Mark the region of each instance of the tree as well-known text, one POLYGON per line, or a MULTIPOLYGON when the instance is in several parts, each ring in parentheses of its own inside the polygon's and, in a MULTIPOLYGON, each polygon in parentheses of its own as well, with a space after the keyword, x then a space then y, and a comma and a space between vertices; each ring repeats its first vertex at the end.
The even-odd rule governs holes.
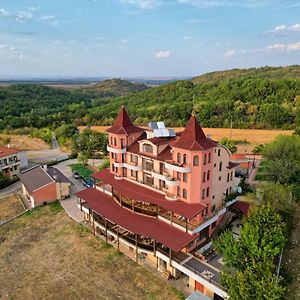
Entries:
POLYGON ((276 183, 285 184, 300 184, 300 136, 294 135, 292 136, 280 136, 273 142, 265 146, 263 151, 263 155, 266 159, 266 163, 267 175, 270 180, 276 183))
POLYGON ((239 239, 235 239, 231 231, 225 231, 214 244, 218 252, 222 254, 225 260, 225 270, 221 277, 221 281, 228 290, 229 295, 231 299, 281 299, 284 289, 281 285, 281 278, 277 279, 275 275, 276 263, 276 259, 282 251, 286 241, 286 229, 281 217, 269 204, 258 207, 251 208, 249 216, 240 232, 239 239))
POLYGON ((0 189, 4 188, 8 186, 10 182, 10 179, 1 172, 0 173, 0 189))
POLYGON ((220 143, 226 147, 232 152, 230 153, 235 153, 237 150, 236 142, 235 141, 228 138, 224 138, 220 140, 220 143))
POLYGON ((78 154, 78 158, 77 158, 79 163, 83 163, 81 164, 86 165, 88 164, 88 157, 86 153, 84 152, 82 152, 78 154))

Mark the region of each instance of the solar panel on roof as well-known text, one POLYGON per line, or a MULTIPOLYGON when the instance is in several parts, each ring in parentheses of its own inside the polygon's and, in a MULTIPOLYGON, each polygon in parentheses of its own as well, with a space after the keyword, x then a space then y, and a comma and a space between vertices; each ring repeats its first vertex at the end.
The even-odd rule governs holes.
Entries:
POLYGON ((165 129, 165 125, 164 122, 157 122, 157 125, 159 129, 165 129))

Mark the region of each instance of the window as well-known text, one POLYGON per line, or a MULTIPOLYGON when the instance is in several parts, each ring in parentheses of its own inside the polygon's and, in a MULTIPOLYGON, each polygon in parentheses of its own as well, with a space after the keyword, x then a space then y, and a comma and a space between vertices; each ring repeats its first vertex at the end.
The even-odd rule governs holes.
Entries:
POLYGON ((202 192, 202 199, 206 198, 205 197, 205 189, 203 189, 202 192))
POLYGON ((187 193, 186 189, 183 189, 182 196, 184 199, 187 199, 187 193))
POLYGON ((130 162, 136 164, 137 164, 138 160, 138 157, 136 155, 130 154, 130 162))
POLYGON ((233 178, 233 172, 231 172, 230 176, 230 180, 234 179, 233 178))
POLYGON ((209 197, 209 187, 207 187, 206 192, 206 197, 209 197))
POLYGON ((213 205, 211 209, 211 212, 214 212, 216 208, 216 205, 213 205))
POLYGON ((181 161, 181 154, 179 153, 177 153, 177 161, 180 165, 181 161))
POLYGON ((177 187, 177 196, 180 197, 181 195, 181 191, 179 187, 177 187))
POLYGON ((210 180, 210 171, 208 169, 207 174, 207 180, 210 180))
POLYGON ((208 155, 204 154, 203 159, 203 164, 206 165, 207 160, 207 156, 208 155))
POLYGON ((222 162, 220 162, 219 165, 219 171, 222 171, 222 162))
POLYGON ((187 164, 187 156, 185 153, 183 156, 183 164, 187 164))
POLYGON ((183 173, 183 182, 187 182, 187 174, 185 173, 183 173))
POLYGON ((149 160, 143 160, 143 166, 144 170, 151 171, 153 170, 153 161, 149 160))
POLYGON ((117 140, 118 139, 114 138, 114 145, 117 146, 117 140))
POLYGON ((152 186, 153 184, 153 177, 148 174, 144 173, 143 176, 143 178, 144 184, 148 184, 146 185, 152 186))
POLYGON ((219 178, 219 181, 221 181, 221 175, 219 178))
POLYGON ((148 144, 143 144, 143 152, 153 153, 153 149, 152 145, 148 144))
POLYGON ((221 149, 218 149, 218 156, 221 156, 221 149))
POLYGON ((125 144, 125 141, 122 137, 121 142, 121 148, 124 148, 125 144))
POLYGON ((204 172, 203 175, 203 180, 201 181, 205 182, 206 180, 206 172, 204 172))
POLYGON ((193 166, 198 166, 199 164, 199 156, 197 155, 196 154, 193 158, 193 166))
POLYGON ((179 180, 181 180, 181 173, 179 172, 177 172, 177 180, 181 181, 179 180))
POLYGON ((208 163, 212 162, 211 161, 211 153, 209 151, 208 156, 208 163))
POLYGON ((133 177, 137 177, 137 171, 131 170, 131 176, 133 177))
POLYGON ((113 138, 111 136, 110 140, 110 144, 113 145, 113 138))
POLYGON ((227 177, 227 182, 229 182, 230 174, 228 172, 227 177))

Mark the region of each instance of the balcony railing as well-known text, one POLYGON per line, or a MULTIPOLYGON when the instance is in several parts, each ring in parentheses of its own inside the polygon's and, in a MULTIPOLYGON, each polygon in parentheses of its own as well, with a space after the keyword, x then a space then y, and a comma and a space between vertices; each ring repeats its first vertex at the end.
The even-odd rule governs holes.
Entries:
POLYGON ((178 172, 184 173, 188 173, 192 171, 191 170, 190 167, 187 166, 183 164, 179 164, 176 162, 172 160, 167 160, 165 163, 165 168, 171 170, 178 172))

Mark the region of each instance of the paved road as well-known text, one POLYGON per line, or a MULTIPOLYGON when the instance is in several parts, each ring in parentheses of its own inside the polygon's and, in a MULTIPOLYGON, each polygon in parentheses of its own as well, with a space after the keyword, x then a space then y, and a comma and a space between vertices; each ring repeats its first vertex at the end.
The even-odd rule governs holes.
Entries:
POLYGON ((57 140, 56 137, 55 133, 53 131, 52 133, 51 143, 52 145, 52 149, 59 149, 59 145, 57 140))
POLYGON ((6 188, 0 190, 0 198, 5 197, 12 194, 19 192, 21 189, 21 182, 19 181, 11 185, 6 188))
MULTIPOLYGON (((74 178, 70 167, 68 166, 71 164, 77 163, 77 159, 72 159, 70 160, 64 161, 60 163, 55 166, 57 168, 62 172, 69 178, 72 183, 71 188, 71 193, 70 197, 64 200, 60 201, 60 202, 62 206, 70 217, 76 221, 80 223, 83 222, 83 213, 78 209, 77 202, 77 197, 73 194, 81 190, 85 189, 85 187, 80 180, 74 178)), ((97 165, 101 164, 104 161, 101 159, 97 159, 93 160, 89 160, 89 164, 92 165, 94 161, 95 165, 97 165)))

